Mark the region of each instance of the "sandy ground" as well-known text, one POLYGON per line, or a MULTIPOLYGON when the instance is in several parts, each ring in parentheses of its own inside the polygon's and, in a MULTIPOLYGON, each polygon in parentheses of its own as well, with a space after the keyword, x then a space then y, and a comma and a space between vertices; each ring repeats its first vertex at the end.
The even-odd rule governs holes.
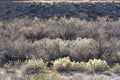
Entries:
MULTIPOLYGON (((77 72, 64 72, 60 73, 60 74, 65 77, 66 80, 120 80, 120 75, 119 74, 109 73, 111 72, 97 73, 91 73, 83 72, 85 73, 77 72)), ((7 69, 0 68, 0 80, 13 80, 11 79, 19 80, 23 80, 23 73, 19 70, 11 69, 5 70, 7 69)))
POLYGON ((0 80, 11 80, 16 79, 14 80, 18 79, 16 80, 22 80, 23 76, 22 72, 20 70, 10 69, 7 70, 7 69, 0 68, 0 80))
POLYGON ((68 80, 120 80, 120 76, 119 78, 120 75, 119 74, 109 73, 111 72, 97 73, 91 73, 83 72, 85 73, 75 72, 71 72, 69 73, 61 73, 65 76, 67 76, 68 80))

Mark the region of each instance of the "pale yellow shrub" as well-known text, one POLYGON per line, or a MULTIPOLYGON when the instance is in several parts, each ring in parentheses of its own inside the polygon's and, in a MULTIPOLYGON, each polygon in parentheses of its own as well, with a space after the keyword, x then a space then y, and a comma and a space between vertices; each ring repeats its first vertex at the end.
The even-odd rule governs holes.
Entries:
POLYGON ((91 71, 89 72, 96 71, 103 71, 107 70, 109 66, 108 65, 106 61, 102 60, 99 59, 99 60, 96 59, 90 60, 87 62, 76 62, 74 61, 72 62, 69 57, 63 57, 65 58, 61 58, 59 59, 54 61, 53 65, 53 69, 57 70, 58 71, 66 71, 70 70, 71 72, 71 70, 78 71, 91 71))
POLYGON ((64 57, 66 58, 59 58, 59 59, 54 61, 53 66, 54 69, 60 71, 69 70, 70 66, 71 66, 71 62, 69 57, 64 57))
POLYGON ((98 59, 99 60, 95 59, 91 60, 91 58, 86 64, 86 66, 89 72, 90 71, 104 71, 108 69, 108 65, 106 61, 98 59))
POLYGON ((27 61, 23 64, 22 69, 22 70, 24 73, 31 74, 42 72, 44 72, 46 67, 46 66, 42 59, 32 59, 27 61))

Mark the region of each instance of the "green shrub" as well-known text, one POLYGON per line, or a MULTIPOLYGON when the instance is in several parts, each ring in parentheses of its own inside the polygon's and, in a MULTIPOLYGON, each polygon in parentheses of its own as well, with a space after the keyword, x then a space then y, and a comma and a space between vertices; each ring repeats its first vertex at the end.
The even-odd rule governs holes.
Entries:
POLYGON ((116 73, 120 73, 120 64, 118 63, 116 64, 111 68, 110 67, 110 71, 116 73))
POLYGON ((43 72, 45 72, 46 68, 45 70, 46 66, 42 59, 32 59, 27 61, 23 64, 22 69, 22 71, 27 74, 33 74, 43 72))

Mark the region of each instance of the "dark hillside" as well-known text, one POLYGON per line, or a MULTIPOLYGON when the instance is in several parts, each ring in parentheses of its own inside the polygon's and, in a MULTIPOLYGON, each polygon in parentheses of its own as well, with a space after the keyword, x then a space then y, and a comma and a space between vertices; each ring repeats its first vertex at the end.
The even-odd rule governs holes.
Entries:
POLYGON ((94 3, 96 4, 90 3, 64 3, 66 2, 60 3, 53 3, 55 4, 47 3, 21 3, 7 2, 9 3, 5 2, 0 2, 0 20, 10 20, 16 18, 22 18, 26 16, 30 17, 28 18, 33 18, 35 16, 39 18, 46 19, 56 16, 58 17, 65 16, 68 18, 71 17, 77 17, 77 18, 90 20, 91 19, 96 20, 97 17, 106 17, 106 16, 110 18, 116 19, 120 18, 120 3, 94 3))

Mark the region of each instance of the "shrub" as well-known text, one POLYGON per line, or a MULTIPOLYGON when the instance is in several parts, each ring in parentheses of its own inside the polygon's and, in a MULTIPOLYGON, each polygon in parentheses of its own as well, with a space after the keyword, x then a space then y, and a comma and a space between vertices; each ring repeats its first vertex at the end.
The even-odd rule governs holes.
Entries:
POLYGON ((86 67, 88 67, 88 70, 91 71, 103 71, 107 70, 109 66, 108 65, 106 61, 102 60, 98 59, 100 60, 94 59, 93 60, 89 60, 86 64, 86 67))
POLYGON ((27 74, 33 74, 41 72, 44 72, 46 67, 46 66, 42 59, 32 59, 27 61, 23 64, 22 69, 22 71, 27 74))
POLYGON ((20 61, 9 61, 8 63, 4 64, 4 67, 13 68, 11 67, 17 68, 21 68, 21 67, 24 62, 20 61))
POLYGON ((69 57, 63 57, 65 58, 60 58, 57 60, 55 60, 53 64, 53 68, 58 71, 65 71, 63 70, 67 71, 65 70, 70 70, 71 66, 71 63, 73 62, 71 62, 69 57))
POLYGON ((111 68, 110 67, 110 71, 116 73, 120 73, 120 64, 118 63, 116 64, 111 68))
POLYGON ((119 38, 120 32, 119 30, 120 20, 116 21, 112 21, 106 18, 101 18, 95 21, 91 21, 81 20, 77 18, 72 18, 68 19, 64 17, 59 18, 52 18, 48 20, 41 20, 35 17, 34 19, 26 18, 20 19, 16 19, 10 22, 0 22, 0 65, 4 65, 6 62, 14 60, 14 61, 19 60, 23 61, 27 59, 33 58, 43 58, 43 59, 48 61, 50 60, 54 60, 61 57, 69 56, 72 60, 81 61, 87 61, 90 59, 97 58, 106 60, 109 64, 120 63, 120 57, 118 57, 116 53, 118 53, 120 49, 120 44, 119 46, 120 40, 120 36, 119 38))
POLYGON ((32 49, 34 54, 30 54, 32 55, 36 58, 40 58, 39 57, 49 61, 50 60, 54 60, 58 58, 68 56, 74 60, 83 61, 81 60, 88 61, 89 59, 96 58, 97 56, 97 50, 96 45, 97 47, 97 42, 95 40, 91 39, 86 39, 78 38, 75 40, 71 40, 73 41, 68 40, 56 39, 50 40, 52 39, 43 39, 39 41, 35 41, 32 45, 33 48, 32 49))
POLYGON ((70 57, 74 60, 81 61, 88 61, 90 59, 97 58, 98 53, 97 46, 98 45, 96 41, 92 39, 82 38, 84 39, 80 38, 75 39, 77 40, 68 41, 70 42, 66 44, 69 46, 67 46, 69 51, 70 52, 68 52, 70 57))
POLYGON ((73 71, 71 70, 78 71, 91 71, 89 72, 98 71, 103 71, 107 70, 109 66, 108 65, 106 61, 94 59, 92 60, 87 61, 89 62, 76 62, 74 61, 72 62, 69 57, 65 57, 63 58, 59 58, 59 59, 54 61, 53 65, 53 69, 57 70, 58 71, 73 71))
POLYGON ((53 64, 53 69, 57 70, 58 71, 84 71, 81 69, 85 68, 81 66, 85 65, 84 64, 77 62, 74 61, 72 62, 69 57, 63 57, 65 58, 60 58, 54 61, 53 64))

